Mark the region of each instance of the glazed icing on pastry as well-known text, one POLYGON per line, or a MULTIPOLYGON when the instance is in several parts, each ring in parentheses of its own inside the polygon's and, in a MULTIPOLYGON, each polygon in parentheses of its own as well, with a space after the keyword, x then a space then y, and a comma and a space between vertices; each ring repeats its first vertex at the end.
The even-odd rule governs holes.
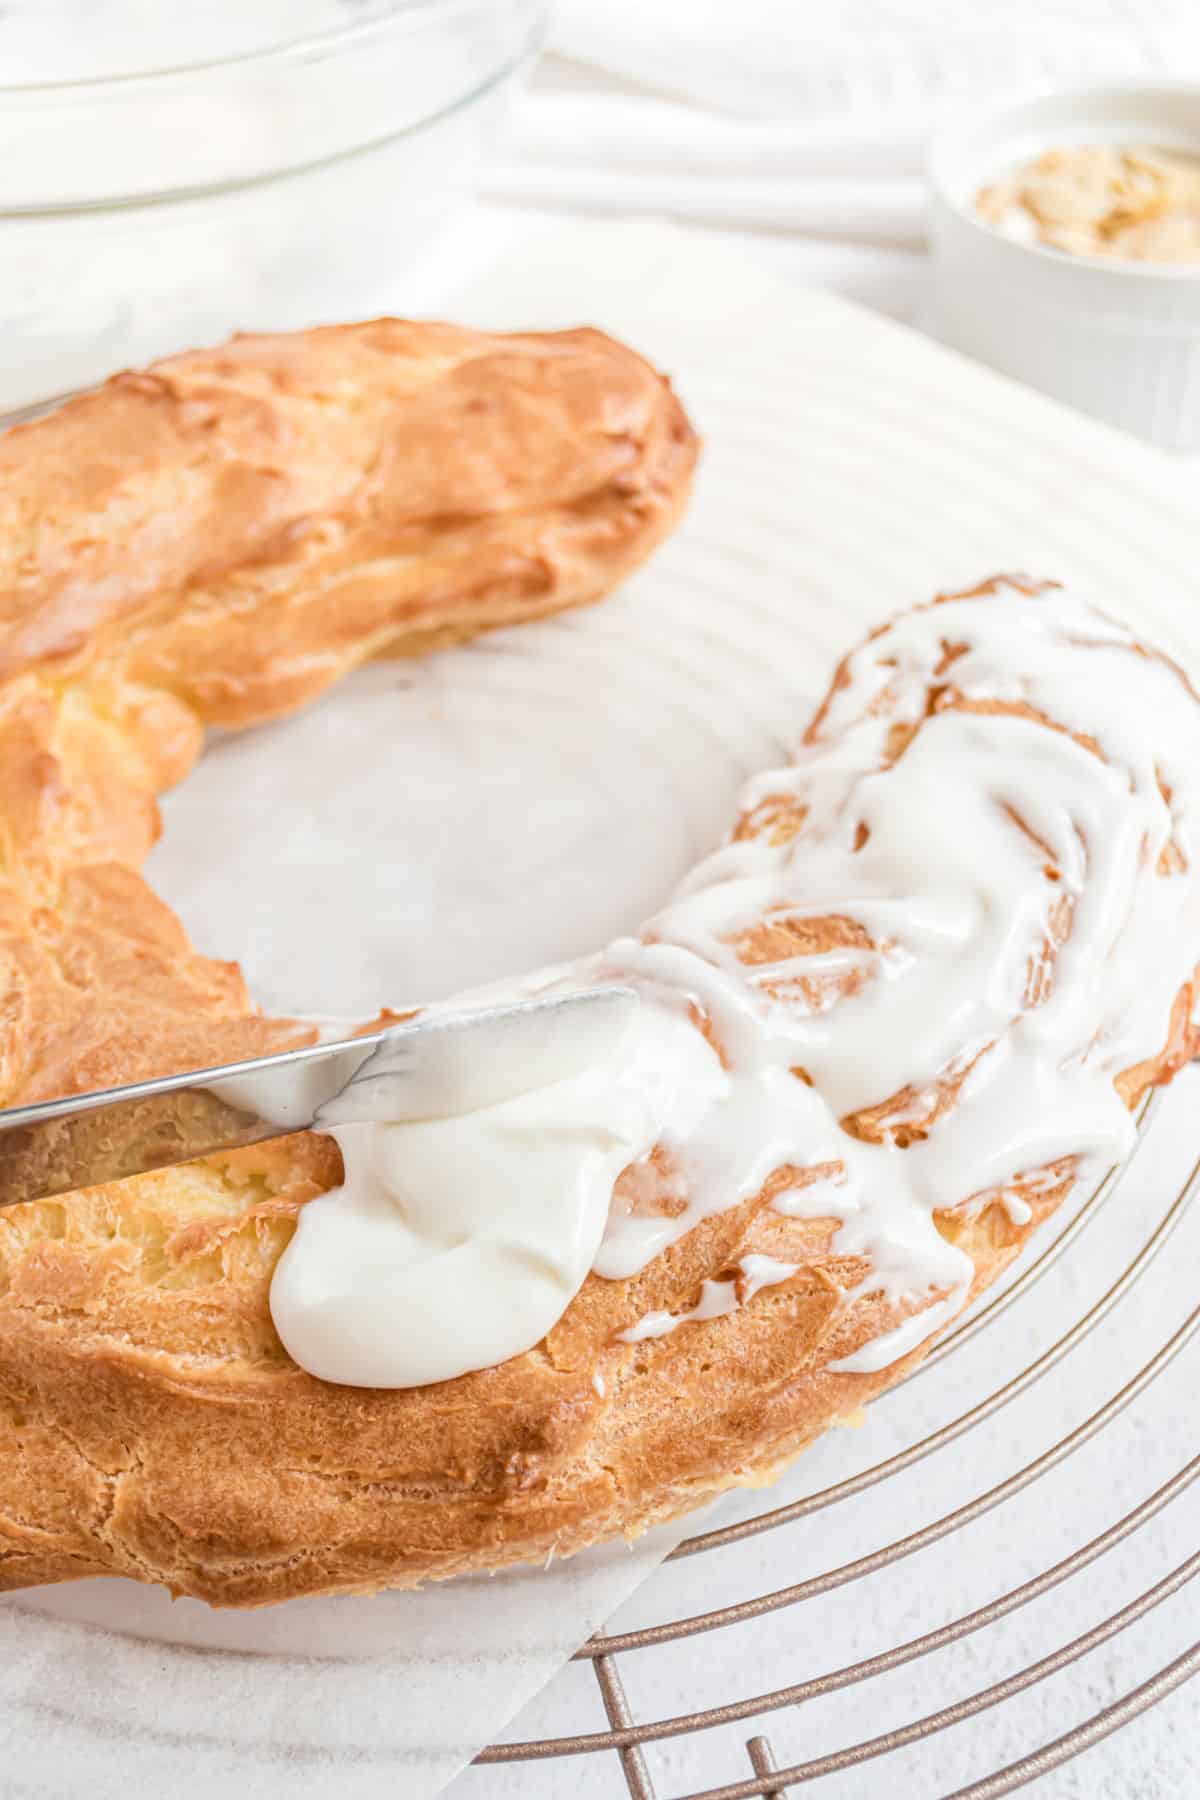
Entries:
MULTIPOLYGON (((857 1294, 882 1293, 905 1316, 832 1366, 847 1373, 883 1370, 946 1324, 967 1300, 975 1266, 939 1227, 939 1215, 1003 1195, 1016 1220, 1030 1218, 1027 1196, 1124 1155, 1134 1130, 1121 1077, 1160 1053, 1188 987, 1200 942, 1200 734, 1194 693, 1173 665, 1141 651, 1129 633, 1066 592, 994 584, 902 617, 849 657, 791 766, 751 783, 737 830, 640 934, 579 965, 506 991, 617 977, 640 988, 641 1014, 617 1056, 571 1081, 453 1120, 339 1131, 346 1183, 306 1208, 273 1280, 272 1316, 292 1358, 327 1381, 398 1387, 451 1378, 536 1345, 588 1277, 628 1280, 699 1222, 769 1188, 778 1212, 841 1221, 834 1249, 870 1264, 857 1294)), ((750 1257, 681 1312, 649 1314, 622 1336, 633 1342, 727 1311, 794 1272, 791 1265, 750 1257)))

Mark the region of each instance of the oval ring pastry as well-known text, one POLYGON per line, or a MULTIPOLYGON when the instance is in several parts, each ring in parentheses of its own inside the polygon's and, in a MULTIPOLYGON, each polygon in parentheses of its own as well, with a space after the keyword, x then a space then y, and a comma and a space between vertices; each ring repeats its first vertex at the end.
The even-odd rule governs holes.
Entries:
MULTIPOLYGON (((273 1320, 311 1322, 313 1301, 281 1277, 346 1204, 351 1162, 331 1136, 309 1133, 0 1214, 0 1586, 119 1573, 230 1606, 403 1584, 567 1552, 689 1509, 730 1484, 767 1479, 819 1433, 897 1380, 1084 1176, 1127 1150, 1133 1104, 1197 1051, 1194 966, 1200 943, 1200 705, 1180 670, 1054 584, 997 579, 899 618, 846 659, 789 767, 752 782, 730 836, 638 936, 514 990, 619 978, 640 991, 639 1022, 611 1065, 534 1100, 519 1134, 481 1113, 450 1123, 456 1182, 587 1104, 616 1148, 593 1183, 575 1296, 537 1343, 497 1364, 408 1387, 298 1367, 273 1320)), ((697 442, 666 382, 631 352, 592 331, 510 338, 388 321, 230 344, 127 376, 2 440, 5 578, 0 614, 0 798, 4 976, 2 1099, 7 1105, 306 1042, 305 1026, 256 1014, 235 966, 201 959, 137 873, 157 827, 155 796, 190 766, 207 725, 242 726, 296 707, 369 655, 410 652, 599 596, 652 549, 682 509, 697 442)), ((398 1138, 397 1159, 439 1181, 438 1139, 398 1138)))

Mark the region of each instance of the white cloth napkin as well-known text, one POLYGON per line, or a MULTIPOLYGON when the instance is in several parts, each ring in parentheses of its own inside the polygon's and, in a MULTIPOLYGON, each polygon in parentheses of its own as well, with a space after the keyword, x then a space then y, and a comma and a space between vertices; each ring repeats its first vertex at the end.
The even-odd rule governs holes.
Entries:
POLYGON ((931 102, 995 94, 1010 85, 1180 67, 1180 56, 1196 58, 1197 20, 1192 0, 1156 0, 1136 8, 1123 0, 1007 0, 1003 6, 964 6, 960 0, 845 0, 820 7, 795 0, 632 0, 559 0, 551 43, 557 53, 646 86, 752 118, 872 116, 926 110, 931 102))
POLYGON ((912 316, 919 290, 925 221, 921 166, 925 140, 938 113, 1010 91, 1086 78, 1200 70, 1200 13, 1186 0, 1162 0, 1137 10, 1118 0, 1010 0, 1003 8, 965 7, 952 0, 866 0, 820 9, 791 0, 605 0, 559 0, 547 58, 518 106, 484 191, 495 200, 556 210, 667 216, 719 230, 733 247, 752 248, 798 280, 829 286, 898 316, 912 316))

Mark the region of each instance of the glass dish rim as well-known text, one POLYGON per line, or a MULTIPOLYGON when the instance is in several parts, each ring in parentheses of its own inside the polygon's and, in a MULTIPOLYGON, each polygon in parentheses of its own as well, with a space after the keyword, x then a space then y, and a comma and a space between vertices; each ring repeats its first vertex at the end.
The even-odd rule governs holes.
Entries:
MULTIPOLYGON (((302 34, 259 48, 233 54, 117 73, 49 81, 0 83, 0 107, 15 101, 35 101, 42 96, 52 100, 75 93, 88 98, 101 98, 109 94, 151 90, 157 83, 167 84, 182 77, 284 63, 316 52, 336 50, 387 32, 415 28, 440 14, 448 16, 471 6, 490 8, 496 0, 387 0, 387 4, 369 17, 340 26, 302 34)), ((547 0, 504 0, 507 7, 516 13, 528 5, 533 11, 545 13, 547 0)))

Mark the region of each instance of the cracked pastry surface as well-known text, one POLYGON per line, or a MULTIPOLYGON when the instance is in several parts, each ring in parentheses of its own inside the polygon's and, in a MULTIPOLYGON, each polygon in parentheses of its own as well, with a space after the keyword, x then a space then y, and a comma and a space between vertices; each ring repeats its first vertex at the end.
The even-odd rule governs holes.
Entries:
MULTIPOLYGON (((3 834, 3 1100, 13 1102, 300 1042, 303 1028, 254 1014, 235 966, 202 959, 136 872, 155 829, 154 796, 197 755, 204 723, 246 724, 299 704, 361 658, 596 597, 661 537, 681 505, 696 445, 670 390, 638 359, 594 334, 508 340, 390 322, 285 340, 250 340, 122 381, 107 391, 6 439, 9 570, 0 707, 0 828, 3 834), (87 485, 79 471, 107 442, 112 458, 87 485), (443 387, 457 427, 445 435, 433 391, 443 387)), ((290 1362, 270 1322, 268 1286, 303 1205, 341 1179, 334 1141, 309 1133, 0 1215, 0 1586, 118 1573, 231 1606, 407 1583, 564 1552, 686 1509, 733 1482, 765 1479, 821 1431, 899 1378, 924 1346, 875 1371, 833 1368, 914 1310, 869 1284, 870 1258, 838 1247, 839 1219, 774 1204, 830 1174, 827 1167, 780 1169, 749 1197, 696 1223, 631 1278, 591 1277, 541 1344, 509 1362, 426 1388, 381 1391, 322 1384, 290 1362), (647 1316, 688 1312, 709 1283, 743 1269, 742 1305, 656 1337, 632 1335, 647 1316), (757 1257, 795 1271, 751 1294, 757 1257)), ((996 1277, 1073 1184, 1074 1168, 1052 1162, 1005 1194, 978 1193, 937 1214, 938 1231, 972 1260, 974 1293, 996 1277)), ((842 914, 751 922, 735 943, 746 969, 785 964, 778 1001, 818 1011, 853 997, 858 974, 807 976, 796 959, 863 948, 864 927, 842 914)), ((900 1130, 926 1135, 955 1107, 964 1071, 853 1115, 853 1141, 879 1146, 900 1130)), ((1190 969, 1154 1053, 1117 1084, 1129 1104, 1195 1049, 1190 969)), ((632 1217, 681 1211, 676 1168, 663 1148, 619 1179, 613 1210, 632 1217)), ((803 847, 807 819, 793 792, 759 794, 734 826, 733 842, 803 847)), ((899 761, 935 718, 972 711, 946 667, 909 724, 898 715, 887 755, 899 761)), ((1193 849, 1190 822, 1163 847, 1162 881, 1188 873, 1193 849)), ((1071 931, 1060 918, 1029 992, 1035 1004, 1071 931)), ((844 667, 805 741, 819 740, 850 679, 844 667)), ((720 1049, 721 1021, 697 1015, 695 1027, 720 1049)), ((1036 606, 1039 588, 1012 588, 1012 606, 1036 606)), ((886 686, 868 705, 890 718, 886 686)))

